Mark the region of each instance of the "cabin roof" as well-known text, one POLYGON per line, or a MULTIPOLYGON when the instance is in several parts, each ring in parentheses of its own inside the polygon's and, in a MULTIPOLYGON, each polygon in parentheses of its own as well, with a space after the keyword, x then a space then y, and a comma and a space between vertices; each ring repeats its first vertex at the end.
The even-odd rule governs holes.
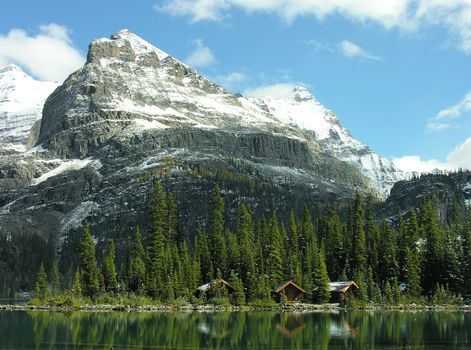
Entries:
POLYGON ((359 289, 358 285, 353 281, 343 281, 341 282, 330 282, 329 284, 329 288, 330 292, 335 292, 344 293, 352 286, 353 286, 357 289, 359 289))
POLYGON ((230 289, 235 291, 235 288, 229 283, 223 279, 217 279, 209 282, 198 287, 197 290, 202 292, 206 292, 211 289, 215 287, 220 284, 223 284, 230 289))
POLYGON ((295 281, 290 280, 282 283, 276 288, 275 292, 278 293, 279 293, 289 285, 291 284, 292 285, 303 293, 305 293, 305 290, 294 282, 295 281))

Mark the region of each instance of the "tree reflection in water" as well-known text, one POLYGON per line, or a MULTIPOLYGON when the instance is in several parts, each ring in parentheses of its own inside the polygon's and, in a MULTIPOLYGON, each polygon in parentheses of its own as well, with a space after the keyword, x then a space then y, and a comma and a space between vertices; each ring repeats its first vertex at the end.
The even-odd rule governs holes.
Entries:
POLYGON ((471 349, 471 313, 417 312, 376 312, 350 311, 352 312, 328 313, 227 312, 207 313, 139 313, 35 312, 0 312, 0 325, 2 332, 0 339, 0 348, 73 349, 116 349, 123 348, 146 349, 176 349, 180 348, 203 349, 225 349, 229 348, 248 349, 271 349, 275 348, 292 349, 314 348, 319 349, 369 349, 389 347, 421 349, 442 348, 471 349))

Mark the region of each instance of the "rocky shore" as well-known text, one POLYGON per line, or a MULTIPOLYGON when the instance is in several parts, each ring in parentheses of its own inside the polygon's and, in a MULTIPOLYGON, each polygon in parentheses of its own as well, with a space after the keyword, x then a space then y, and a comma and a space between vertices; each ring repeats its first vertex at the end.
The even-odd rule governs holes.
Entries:
POLYGON ((464 305, 460 306, 452 305, 420 305, 416 304, 398 305, 383 305, 373 304, 364 306, 348 307, 344 307, 337 304, 300 304, 282 304, 275 306, 229 306, 207 305, 180 305, 176 306, 168 305, 148 305, 142 306, 122 305, 94 304, 74 306, 60 306, 19 304, 13 305, 0 305, 0 311, 37 311, 60 312, 74 311, 93 312, 111 312, 115 311, 122 312, 238 312, 261 311, 296 312, 335 312, 351 310, 376 311, 452 311, 471 312, 471 305, 464 305))

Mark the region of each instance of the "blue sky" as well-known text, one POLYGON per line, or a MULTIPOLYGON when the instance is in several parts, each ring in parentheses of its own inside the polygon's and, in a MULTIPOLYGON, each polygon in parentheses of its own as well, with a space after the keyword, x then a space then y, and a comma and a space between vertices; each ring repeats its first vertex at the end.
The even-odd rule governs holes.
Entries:
POLYGON ((96 38, 109 36, 120 29, 127 28, 168 53, 194 66, 198 71, 233 91, 248 94, 263 91, 284 93, 285 87, 300 84, 306 85, 322 104, 334 111, 353 135, 377 152, 397 161, 401 167, 423 170, 435 167, 471 167, 471 2, 467 0, 335 0, 208 0, 141 1, 133 3, 126 1, 28 1, 16 0, 4 2, 0 16, 0 66, 14 62, 39 79, 60 80, 82 64, 90 41, 96 38))

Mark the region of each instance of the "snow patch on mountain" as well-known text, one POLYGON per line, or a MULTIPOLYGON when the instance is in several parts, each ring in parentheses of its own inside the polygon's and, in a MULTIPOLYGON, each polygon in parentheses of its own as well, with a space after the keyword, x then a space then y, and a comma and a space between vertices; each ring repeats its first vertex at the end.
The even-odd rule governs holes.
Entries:
POLYGON ((41 175, 40 177, 32 179, 31 184, 33 187, 43 182, 52 177, 54 177, 66 172, 68 172, 82 169, 89 165, 92 161, 92 159, 73 159, 75 160, 65 161, 58 160, 59 165, 51 170, 41 175))
POLYGON ((28 138, 32 127, 35 122, 41 119, 43 106, 46 99, 59 84, 56 82, 46 82, 38 81, 29 76, 19 67, 11 63, 10 65, 0 70, 0 147, 17 151, 18 152, 24 152, 27 148, 28 138))

